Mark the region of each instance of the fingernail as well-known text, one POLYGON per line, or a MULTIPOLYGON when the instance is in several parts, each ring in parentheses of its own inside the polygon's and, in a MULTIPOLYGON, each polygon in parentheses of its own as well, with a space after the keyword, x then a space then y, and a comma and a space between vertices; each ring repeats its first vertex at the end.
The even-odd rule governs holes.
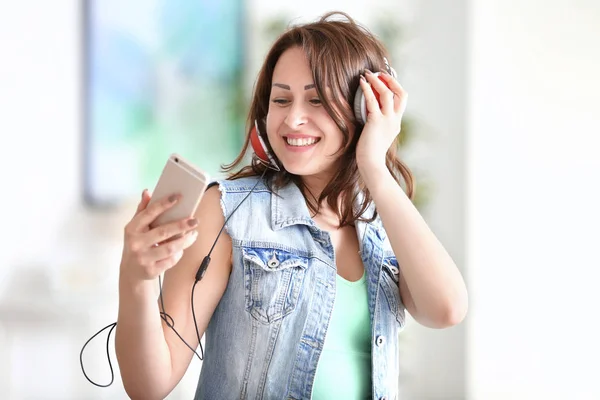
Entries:
POLYGON ((169 202, 172 203, 176 201, 177 199, 177 195, 171 195, 168 199, 169 202))
POLYGON ((190 227, 195 227, 197 225, 198 221, 196 218, 194 218, 187 221, 187 222, 190 227))
POLYGON ((366 82, 366 78, 362 75, 361 74, 360 79, 361 81, 366 82))
POLYGON ((366 74, 371 75, 373 74, 370 70, 366 69, 365 70, 366 74))

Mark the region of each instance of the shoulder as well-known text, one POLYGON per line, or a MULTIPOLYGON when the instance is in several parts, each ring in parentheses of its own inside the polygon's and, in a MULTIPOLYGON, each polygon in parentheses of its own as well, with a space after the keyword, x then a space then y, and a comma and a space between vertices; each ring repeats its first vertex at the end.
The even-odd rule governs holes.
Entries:
POLYGON ((196 217, 200 220, 212 220, 214 219, 216 223, 223 221, 223 215, 221 211, 221 194, 218 186, 211 183, 206 190, 201 200, 196 212, 196 217))
POLYGON ((247 214, 251 213, 255 215, 260 214, 270 215, 271 209, 271 191, 264 181, 259 177, 246 177, 233 180, 228 179, 216 180, 210 183, 206 192, 205 196, 214 197, 211 208, 213 212, 220 212, 229 221, 227 225, 236 226, 239 224, 247 222, 247 214))
POLYGON ((248 177, 231 180, 227 179, 215 180, 209 184, 209 189, 215 186, 218 186, 221 192, 234 193, 246 193, 250 191, 257 192, 266 191, 270 191, 262 179, 258 176, 254 176, 252 177, 248 177))

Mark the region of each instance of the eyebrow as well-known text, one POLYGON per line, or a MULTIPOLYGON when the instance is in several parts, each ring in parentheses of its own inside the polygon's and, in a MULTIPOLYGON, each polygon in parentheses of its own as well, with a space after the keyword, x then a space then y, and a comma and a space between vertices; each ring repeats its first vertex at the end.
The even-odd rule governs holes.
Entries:
MULTIPOLYGON (((291 90, 290 86, 288 85, 283 84, 279 83, 273 83, 273 85, 272 86, 281 88, 287 90, 291 90)), ((304 85, 304 90, 308 90, 314 88, 315 88, 315 84, 304 85)))

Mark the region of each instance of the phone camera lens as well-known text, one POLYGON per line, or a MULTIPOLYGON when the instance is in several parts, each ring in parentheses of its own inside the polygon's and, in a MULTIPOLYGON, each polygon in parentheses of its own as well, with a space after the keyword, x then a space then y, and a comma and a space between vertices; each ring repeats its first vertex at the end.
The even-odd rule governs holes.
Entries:
POLYGON ((180 159, 176 158, 174 159, 177 164, 179 161, 179 160, 180 159))

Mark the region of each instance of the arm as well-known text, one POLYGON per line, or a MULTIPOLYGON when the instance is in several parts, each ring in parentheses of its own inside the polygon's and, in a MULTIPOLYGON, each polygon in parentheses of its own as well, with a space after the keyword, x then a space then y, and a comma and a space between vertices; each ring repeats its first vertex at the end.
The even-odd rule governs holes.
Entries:
POLYGON ((434 328, 442 328, 455 325, 462 321, 467 312, 467 291, 460 272, 447 252, 435 236, 405 193, 384 165, 383 168, 374 166, 366 167, 361 173, 372 196, 398 262, 401 272, 399 288, 402 300, 408 311, 420 324, 434 328))
MULTIPOLYGON (((129 265, 124 265, 121 269, 119 288, 119 312, 115 343, 117 357, 125 390, 132 399, 163 399, 170 393, 180 380, 189 366, 193 353, 160 318, 159 312, 157 279, 141 280, 134 278, 127 272, 129 265)), ((186 250, 176 265, 166 271, 163 286, 163 295, 165 310, 174 320, 175 328, 192 348, 196 348, 198 343, 190 306, 191 292, 195 274, 203 258, 208 252, 224 221, 220 205, 220 194, 218 188, 214 187, 206 192, 195 215, 198 221, 198 239, 186 250)), ((211 255, 212 261, 204 277, 196 286, 194 302, 199 331, 201 337, 227 285, 231 267, 231 242, 229 236, 223 231, 211 255)))
POLYGON ((407 94, 399 83, 389 74, 382 75, 385 83, 368 71, 359 84, 364 92, 369 114, 357 145, 356 158, 359 172, 371 194, 388 236, 402 273, 399 288, 402 300, 411 315, 422 325, 435 328, 442 328, 454 325, 463 320, 468 308, 468 297, 465 284, 459 271, 449 255, 422 218, 410 200, 385 166, 385 155, 401 129, 401 120, 406 107, 407 94), (381 103, 374 97, 373 89, 380 94, 381 103))

